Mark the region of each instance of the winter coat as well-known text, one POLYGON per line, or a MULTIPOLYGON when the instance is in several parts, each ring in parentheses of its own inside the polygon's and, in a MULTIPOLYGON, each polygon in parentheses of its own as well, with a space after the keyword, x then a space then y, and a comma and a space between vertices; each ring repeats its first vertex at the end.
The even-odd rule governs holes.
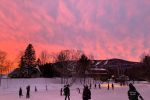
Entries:
POLYGON ((19 92, 19 96, 20 96, 24 95, 22 93, 22 89, 20 87, 19 92))
POLYGON ((128 92, 128 96, 129 100, 138 100, 138 98, 140 94, 135 90, 129 90, 128 92))
POLYGON ((26 90, 27 88, 27 95, 30 95, 30 86, 27 86, 26 90))
POLYGON ((141 97, 140 93, 138 93, 136 89, 133 85, 133 84, 130 83, 129 86, 128 96, 129 100, 138 100, 138 96, 141 100, 144 100, 142 96, 141 97))
POLYGON ((83 100, 87 100, 91 99, 91 92, 86 86, 83 91, 83 100))
POLYGON ((64 90, 64 95, 66 96, 70 96, 70 91, 69 87, 65 87, 64 90))

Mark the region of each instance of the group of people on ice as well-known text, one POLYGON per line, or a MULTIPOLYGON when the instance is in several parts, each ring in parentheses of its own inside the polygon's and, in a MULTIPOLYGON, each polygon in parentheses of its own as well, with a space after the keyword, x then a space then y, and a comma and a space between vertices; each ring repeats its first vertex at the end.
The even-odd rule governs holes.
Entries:
MULTIPOLYGON (((129 100, 139 100, 138 98, 142 99, 141 100, 145 100, 143 98, 133 85, 131 82, 129 85, 129 89, 127 95, 128 93, 128 96, 129 100)), ((82 97, 83 100, 87 100, 91 99, 91 89, 90 91, 91 87, 91 83, 89 87, 86 85, 85 85, 83 90, 82 97)), ((63 90, 61 87, 61 95, 63 95, 62 91, 63 93, 64 91, 65 100, 67 100, 68 97, 68 100, 70 100, 70 92, 69 85, 65 85, 63 90)), ((112 82, 111 86, 114 91, 114 85, 112 82)), ((78 87, 77 89, 80 94, 80 90, 78 87)), ((108 85, 108 91, 109 89, 109 83, 108 85)), ((95 87, 96 89, 96 84, 94 85, 95 87)), ((100 89, 100 84, 99 87, 100 89)))
MULTIPOLYGON (((70 90, 69 85, 65 85, 63 90, 62 87, 60 91, 61 97, 64 93, 65 99, 66 100, 68 100, 66 99, 70 100, 70 90)), ((91 99, 91 92, 87 85, 85 86, 84 87, 82 96, 83 98, 83 100, 87 100, 91 99)), ((80 89, 78 88, 77 87, 78 93, 80 93, 80 89)))
MULTIPOLYGON (((30 86, 29 84, 26 88, 26 98, 30 98, 30 86)), ((20 86, 19 93, 19 94, 20 99, 23 95, 22 88, 20 86)))
MULTIPOLYGON (((29 84, 26 88, 26 98, 30 98, 30 86, 29 84)), ((19 97, 21 98, 23 96, 23 92, 21 86, 19 89, 19 97)), ((37 92, 37 87, 35 85, 35 92, 37 92)))
MULTIPOLYGON (((129 85, 129 89, 127 95, 128 93, 128 96, 129 100, 139 100, 138 98, 142 99, 141 100, 145 100, 143 98, 133 85, 131 82, 129 85)), ((91 89, 90 91, 91 87, 91 83, 90 86, 86 85, 84 86, 82 94, 82 98, 83 100, 87 100, 91 99, 91 89)), ((60 93, 61 97, 63 94, 65 96, 65 100, 68 100, 66 99, 70 100, 70 85, 68 84, 69 85, 65 85, 64 88, 61 88, 60 93)), ((26 98, 30 98, 30 86, 29 84, 26 88, 26 98)), ((23 96, 22 89, 20 86, 19 93, 19 97, 21 98, 23 96)), ((114 84, 111 84, 112 89, 114 89, 114 84)), ((35 85, 35 93, 37 91, 37 87, 35 85)), ((79 94, 80 94, 80 90, 81 89, 77 88, 79 94)), ((108 85, 108 91, 109 89, 109 83, 108 85)), ((94 86, 96 89, 96 84, 94 86)), ((102 88, 100 86, 99 84, 99 88, 102 88)), ((47 87, 46 85, 46 89, 47 91, 47 87)))

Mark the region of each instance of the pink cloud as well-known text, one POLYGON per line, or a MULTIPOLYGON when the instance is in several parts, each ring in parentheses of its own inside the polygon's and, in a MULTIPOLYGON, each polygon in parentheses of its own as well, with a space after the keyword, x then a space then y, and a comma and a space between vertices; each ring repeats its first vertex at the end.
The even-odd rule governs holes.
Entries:
POLYGON ((101 0, 94 0, 96 1, 88 0, 48 0, 24 1, 24 2, 17 0, 11 1, 1 0, 0 9, 0 48, 5 51, 7 51, 11 59, 14 59, 20 50, 24 50, 28 43, 34 43, 38 56, 41 51, 46 49, 48 52, 59 51, 62 49, 79 49, 83 50, 88 54, 93 54, 96 59, 117 58, 127 59, 128 60, 139 61, 139 57, 144 51, 148 51, 150 47, 149 45, 150 43, 148 37, 149 37, 148 33, 150 33, 149 29, 150 21, 149 13, 147 13, 150 9, 150 4, 148 0, 144 0, 142 2, 135 0, 128 0, 124 1, 116 0, 111 1, 101 0))

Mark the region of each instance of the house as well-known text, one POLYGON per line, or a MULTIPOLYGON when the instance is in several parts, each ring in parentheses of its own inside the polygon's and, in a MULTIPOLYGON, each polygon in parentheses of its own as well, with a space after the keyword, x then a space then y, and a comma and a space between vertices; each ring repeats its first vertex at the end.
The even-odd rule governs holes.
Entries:
POLYGON ((101 68, 91 68, 89 71, 89 76, 95 79, 96 80, 106 81, 109 77, 109 74, 107 69, 101 68))

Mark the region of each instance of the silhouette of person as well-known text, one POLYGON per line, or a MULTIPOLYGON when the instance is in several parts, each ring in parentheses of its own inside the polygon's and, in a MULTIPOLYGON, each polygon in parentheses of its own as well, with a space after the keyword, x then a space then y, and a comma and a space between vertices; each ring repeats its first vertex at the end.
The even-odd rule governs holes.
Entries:
POLYGON ((66 85, 64 89, 65 100, 67 100, 68 97, 68 100, 70 100, 70 92, 69 85, 66 85))
POLYGON ((110 87, 108 82, 108 87, 107 88, 109 91, 109 87, 110 87))
POLYGON ((22 95, 23 97, 22 89, 20 86, 19 93, 19 95, 20 99, 22 95))
POLYGON ((95 87, 96 89, 96 85, 95 83, 95 87))
POLYGON ((27 92, 26 94, 26 98, 30 98, 30 86, 29 84, 26 88, 27 92))
POLYGON ((114 84, 112 82, 112 90, 114 90, 114 84))
POLYGON ((37 92, 37 87, 35 85, 35 92, 37 92))
POLYGON ((99 82, 99 89, 101 89, 101 84, 99 82))
POLYGON ((82 96, 83 100, 87 100, 91 99, 91 92, 89 88, 88 90, 88 86, 85 86, 83 92, 82 96))
POLYGON ((63 94, 63 89, 61 88, 60 93, 61 97, 63 94))
POLYGON ((80 94, 80 88, 77 88, 78 93, 80 94))
POLYGON ((133 85, 133 84, 130 83, 129 86, 128 96, 129 100, 138 100, 138 96, 141 100, 144 100, 142 96, 141 96, 139 92, 138 93, 136 89, 133 85))

